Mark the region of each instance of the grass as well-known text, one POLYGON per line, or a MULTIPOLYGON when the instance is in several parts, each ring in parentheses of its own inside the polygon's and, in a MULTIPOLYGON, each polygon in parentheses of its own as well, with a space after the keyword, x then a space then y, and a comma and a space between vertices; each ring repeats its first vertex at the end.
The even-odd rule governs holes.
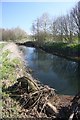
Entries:
POLYGON ((18 75, 19 77, 18 73, 19 75, 18 70, 20 73, 20 69, 23 69, 23 65, 20 59, 21 58, 14 57, 16 58, 11 59, 10 56, 12 53, 10 50, 4 50, 3 52, 3 47, 4 49, 5 45, 7 45, 7 43, 5 44, 1 43, 3 44, 0 44, 1 51, 0 54, 0 89, 2 86, 2 89, 4 89, 16 82, 17 78, 18 75))
MULTIPOLYGON (((16 101, 14 101, 11 97, 10 99, 10 95, 8 91, 7 92, 7 88, 15 83, 17 79, 18 74, 20 74, 17 72, 21 70, 22 71, 24 71, 23 66, 23 65, 20 58, 16 57, 11 59, 10 57, 12 54, 13 53, 9 50, 4 50, 5 44, 7 47, 7 43, 3 44, 5 43, 0 43, 0 51, 1 49, 0 56, 0 90, 1 88, 0 93, 0 97, 1 95, 3 99, 2 100, 1 102, 0 100, 0 107, 2 107, 2 117, 5 118, 10 118, 14 117, 12 118, 16 117, 15 118, 19 116, 17 115, 19 110, 20 110, 20 107, 16 101), (18 68, 18 71, 17 70, 18 68)), ((1 114, 1 110, 0 112, 1 114)), ((0 117, 1 119, 1 115, 0 117)))
POLYGON ((54 43, 44 44, 44 46, 49 47, 52 49, 56 49, 54 48, 58 49, 62 49, 66 48, 67 44, 68 43, 63 43, 59 42, 61 43, 54 43))
POLYGON ((0 45, 0 49, 2 49, 5 45, 5 43, 1 43, 0 45))
POLYGON ((0 76, 1 74, 0 79, 8 79, 12 80, 15 79, 15 72, 16 74, 15 70, 17 66, 21 65, 20 59, 16 58, 15 58, 12 60, 10 60, 9 55, 12 53, 8 50, 7 50, 1 54, 3 55, 1 57, 0 55, 0 60, 1 64, 0 69, 0 76))
POLYGON ((75 61, 80 61, 80 56, 79 58, 80 54, 80 44, 76 43, 71 44, 62 42, 46 42, 40 46, 39 44, 38 46, 47 52, 61 56, 71 59, 75 61))
POLYGON ((14 68, 14 66, 10 60, 9 60, 8 56, 11 52, 7 50, 8 51, 3 52, 1 58, 0 59, 2 63, 2 65, 0 71, 0 75, 1 73, 0 79, 9 79, 10 75, 11 77, 11 72, 13 72, 14 68))

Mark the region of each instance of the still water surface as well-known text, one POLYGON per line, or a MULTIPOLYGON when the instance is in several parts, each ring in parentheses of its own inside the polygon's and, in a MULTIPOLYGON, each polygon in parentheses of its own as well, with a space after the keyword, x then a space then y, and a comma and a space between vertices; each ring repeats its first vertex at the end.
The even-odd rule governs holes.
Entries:
POLYGON ((33 73, 32 73, 34 77, 35 78, 39 79, 42 84, 44 84, 48 85, 53 88, 57 90, 58 93, 68 95, 75 95, 80 89, 80 82, 78 70, 78 63, 70 61, 61 57, 60 57, 53 55, 47 53, 39 49, 34 48, 30 47, 27 47, 21 46, 21 48, 23 51, 26 63, 26 66, 30 67, 33 71, 33 73))

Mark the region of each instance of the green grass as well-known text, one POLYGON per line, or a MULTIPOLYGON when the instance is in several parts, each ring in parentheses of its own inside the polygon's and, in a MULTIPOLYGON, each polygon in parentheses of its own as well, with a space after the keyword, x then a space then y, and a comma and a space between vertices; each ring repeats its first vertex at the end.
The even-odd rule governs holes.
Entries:
POLYGON ((0 69, 0 79, 3 80, 4 79, 15 80, 17 72, 16 74, 16 68, 17 66, 21 66, 21 62, 19 58, 15 58, 11 60, 10 61, 9 55, 12 53, 8 50, 4 51, 0 57, 0 64, 1 62, 0 69))
POLYGON ((4 47, 5 43, 1 43, 0 45, 0 49, 2 49, 4 47))
MULTIPOLYGON (((0 97, 1 95, 3 99, 1 104, 1 100, 0 103, 0 107, 2 107, 2 117, 5 118, 13 118, 20 117, 19 110, 21 109, 19 105, 15 100, 10 97, 10 94, 8 90, 7 89, 8 87, 13 85, 17 80, 17 78, 21 75, 21 71, 23 75, 23 70, 25 73, 23 63, 19 57, 14 57, 13 59, 12 55, 15 56, 12 54, 16 54, 14 53, 13 53, 9 50, 4 50, 4 46, 5 48, 4 43, 2 46, 0 43, 0 50, 1 48, 0 57, 0 97)), ((7 42, 5 45, 7 46, 7 42)), ((0 112, 1 114, 1 110, 0 112)), ((0 117, 1 119, 1 115, 0 117)))
POLYGON ((8 44, 7 42, 6 42, 1 43, 0 41, 0 52, 2 50, 4 46, 8 44))
POLYGON ((80 44, 76 43, 71 44, 67 43, 59 42, 47 42, 45 43, 41 46, 43 50, 46 50, 48 52, 59 55, 64 56, 67 58, 70 58, 78 61, 79 59, 80 61, 79 57, 80 59, 79 55, 80 51, 80 44))
POLYGON ((80 50, 80 44, 70 44, 61 42, 57 43, 56 42, 50 43, 52 42, 48 43, 50 42, 46 43, 43 45, 43 47, 53 49, 57 49, 61 50, 62 48, 62 50, 67 49, 76 50, 80 50))
POLYGON ((72 44, 68 45, 71 49, 78 50, 80 50, 80 44, 72 44))
POLYGON ((11 71, 12 73, 14 69, 14 65, 13 65, 8 57, 8 56, 11 52, 9 50, 5 50, 7 51, 3 52, 1 57, 0 58, 1 63, 2 63, 0 71, 0 79, 8 79, 10 77, 11 73, 11 71))

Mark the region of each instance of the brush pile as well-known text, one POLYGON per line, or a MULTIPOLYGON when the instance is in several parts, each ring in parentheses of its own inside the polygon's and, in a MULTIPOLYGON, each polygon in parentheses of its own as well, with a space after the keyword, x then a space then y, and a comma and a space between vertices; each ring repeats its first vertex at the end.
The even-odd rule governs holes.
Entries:
MULTIPOLYGON (((13 100, 15 100, 18 104, 18 106, 21 106, 21 109, 17 109, 20 111, 18 111, 20 115, 20 116, 17 117, 23 116, 21 117, 24 118, 45 118, 52 119, 56 118, 58 119, 75 120, 79 120, 80 118, 80 93, 77 94, 68 105, 65 105, 65 100, 64 102, 64 106, 61 99, 59 98, 54 89, 51 88, 46 85, 42 86, 42 85, 39 84, 41 83, 36 83, 36 81, 30 79, 30 78, 24 76, 21 78, 17 79, 17 82, 11 86, 10 86, 5 90, 9 95, 9 97, 13 100), (53 103, 49 100, 52 98, 54 102, 53 103)), ((9 112, 11 111, 9 110, 8 110, 9 112)))
POLYGON ((27 111, 26 110, 27 114, 26 112, 27 116, 29 114, 30 116, 39 117, 51 117, 55 118, 58 112, 57 107, 56 109, 55 105, 52 105, 49 100, 50 97, 53 96, 54 96, 55 99, 55 93, 54 89, 52 89, 45 85, 44 87, 38 87, 36 83, 37 82, 34 82, 30 80, 27 79, 29 78, 25 77, 23 77, 17 80, 19 82, 17 82, 12 86, 8 87, 7 91, 9 94, 9 96, 17 101, 18 101, 22 108, 26 109, 27 111), (28 82, 27 81, 30 81, 30 83, 28 82))

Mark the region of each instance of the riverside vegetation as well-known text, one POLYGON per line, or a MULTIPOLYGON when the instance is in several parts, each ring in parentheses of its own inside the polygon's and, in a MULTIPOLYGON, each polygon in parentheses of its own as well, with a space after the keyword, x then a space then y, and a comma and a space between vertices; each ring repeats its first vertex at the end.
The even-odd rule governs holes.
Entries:
POLYGON ((55 43, 57 42, 47 42, 41 43, 43 44, 36 42, 38 41, 26 41, 28 42, 20 43, 16 43, 19 45, 25 45, 26 46, 39 48, 49 53, 63 57, 69 59, 73 61, 80 62, 80 44, 70 44, 61 42, 55 43))

